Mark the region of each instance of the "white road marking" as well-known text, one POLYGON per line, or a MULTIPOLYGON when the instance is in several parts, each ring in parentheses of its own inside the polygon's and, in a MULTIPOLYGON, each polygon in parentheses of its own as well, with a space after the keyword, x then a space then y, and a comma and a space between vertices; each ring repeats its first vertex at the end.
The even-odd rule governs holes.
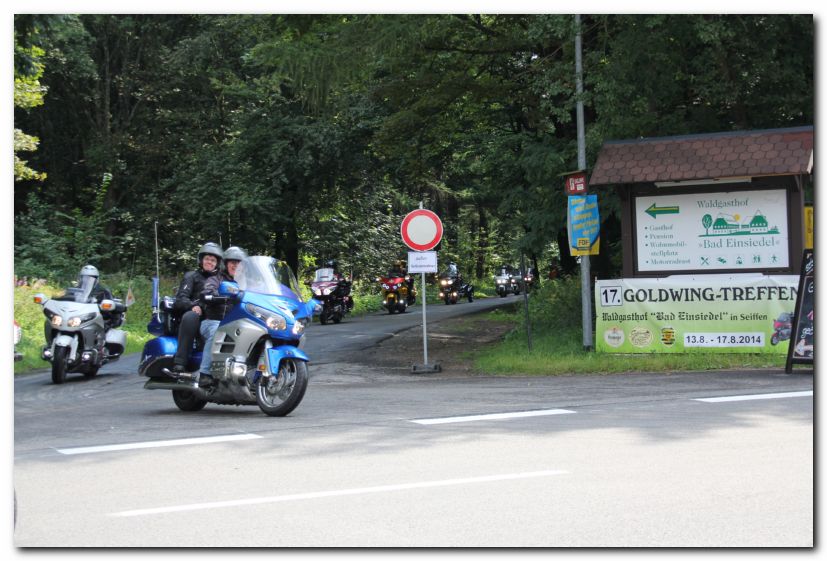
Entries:
POLYGON ((120 517, 131 517, 169 513, 253 505, 324 498, 387 492, 406 490, 500 481, 533 478, 567 474, 565 470, 545 470, 543 471, 527 472, 486 476, 429 481, 327 491, 311 492, 277 496, 202 503, 165 507, 131 510, 112 513, 109 515, 120 517))
POLYGON ((548 410, 537 410, 520 412, 502 413, 487 414, 426 419, 413 420, 410 422, 426 425, 467 422, 485 420, 495 420, 517 418, 541 416, 576 413, 575 411, 560 409, 550 409, 548 410))
POLYGON ((813 396, 813 391, 802 391, 798 392, 787 392, 781 393, 759 394, 731 396, 704 398, 698 398, 693 400, 705 402, 721 402, 740 401, 784 398, 795 397, 813 396))
POLYGON ((255 439, 263 437, 255 434, 237 434, 220 436, 191 438, 170 440, 141 442, 121 444, 84 447, 57 449, 57 452, 67 455, 83 454, 149 448, 189 445, 255 439))

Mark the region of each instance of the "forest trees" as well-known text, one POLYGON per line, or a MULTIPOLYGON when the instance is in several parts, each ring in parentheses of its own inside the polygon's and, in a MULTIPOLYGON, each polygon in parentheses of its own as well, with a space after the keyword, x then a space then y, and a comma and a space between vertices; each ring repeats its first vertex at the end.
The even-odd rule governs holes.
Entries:
MULTIPOLYGON (((157 222, 162 264, 170 274, 192 266, 198 246, 207 239, 277 256, 298 267, 334 257, 348 270, 367 277, 406 252, 397 231, 403 215, 422 202, 441 216, 447 229, 439 254, 481 277, 502 261, 517 262, 520 251, 540 262, 547 260, 565 226, 565 202, 559 175, 576 167, 574 108, 573 17, 566 15, 119 15, 64 15, 51 19, 15 17, 16 76, 29 81, 30 104, 48 90, 45 102, 34 110, 15 109, 15 128, 41 139, 15 186, 15 267, 18 274, 59 276, 73 275, 80 260, 93 260, 109 270, 154 271, 154 229, 157 222), (38 63, 19 74, 16 60, 38 63)), ((812 16, 694 15, 607 15, 583 16, 587 155, 590 166, 603 140, 810 124, 814 121, 812 16)), ((617 205, 609 192, 601 198, 601 216, 609 218, 617 205)))

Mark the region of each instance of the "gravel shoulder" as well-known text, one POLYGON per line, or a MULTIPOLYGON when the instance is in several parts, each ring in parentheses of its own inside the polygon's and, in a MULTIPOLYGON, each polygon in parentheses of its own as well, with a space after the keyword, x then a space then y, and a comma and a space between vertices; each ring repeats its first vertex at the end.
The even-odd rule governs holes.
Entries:
POLYGON ((431 364, 440 364, 442 371, 437 373, 415 373, 411 370, 415 364, 421 365, 424 361, 423 334, 421 325, 400 332, 369 348, 356 353, 343 355, 340 362, 311 366, 312 383, 351 383, 403 381, 414 381, 438 378, 457 378, 487 375, 476 371, 473 364, 475 354, 485 347, 501 341, 513 327, 513 322, 489 318, 484 314, 477 314, 428 323, 428 359, 431 364))

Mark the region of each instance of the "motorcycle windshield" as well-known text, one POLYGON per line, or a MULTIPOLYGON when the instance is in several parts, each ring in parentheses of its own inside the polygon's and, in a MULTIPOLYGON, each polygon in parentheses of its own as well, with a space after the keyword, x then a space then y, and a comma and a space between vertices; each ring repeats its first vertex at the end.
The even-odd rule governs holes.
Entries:
POLYGON ((335 280, 334 277, 334 270, 331 268, 320 268, 315 271, 315 275, 314 282, 320 282, 331 281, 335 280))
POLYGON ((75 302, 84 303, 88 303, 96 284, 96 278, 89 276, 82 276, 79 280, 79 285, 76 292, 74 294, 75 302))
POLYGON ((287 297, 302 302, 301 293, 296 279, 288 265, 269 256, 250 256, 241 261, 238 266, 234 278, 241 290, 263 294, 267 294, 287 297))

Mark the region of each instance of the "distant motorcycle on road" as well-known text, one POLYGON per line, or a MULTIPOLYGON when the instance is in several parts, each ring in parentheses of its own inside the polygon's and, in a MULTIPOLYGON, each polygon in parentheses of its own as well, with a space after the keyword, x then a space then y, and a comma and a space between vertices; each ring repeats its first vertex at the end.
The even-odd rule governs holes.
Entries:
POLYGON ((380 283, 382 298, 382 305, 388 310, 389 315, 396 312, 403 313, 407 310, 407 307, 414 304, 416 300, 416 290, 410 283, 410 275, 390 275, 386 277, 377 277, 376 282, 380 283))
POLYGON ((461 278, 445 275, 440 278, 440 287, 439 298, 444 300, 445 304, 456 304, 459 298, 467 298, 468 302, 473 302, 473 298, 474 288, 471 284, 463 282, 461 278))
POLYGON ((94 377, 103 364, 117 360, 124 352, 126 345, 126 333, 118 328, 122 323, 126 308, 120 299, 104 299, 98 302, 92 293, 95 286, 90 280, 77 287, 68 288, 63 296, 50 298, 40 292, 34 296, 34 301, 42 306, 46 317, 45 328, 46 342, 41 357, 51 363, 52 383, 64 384, 67 373, 78 372, 89 378, 94 377))
POLYGON ((336 324, 340 323, 344 316, 351 311, 354 305, 351 293, 351 283, 347 280, 338 276, 333 268, 319 268, 315 272, 314 280, 308 283, 315 299, 322 303, 322 309, 319 316, 320 321, 323 325, 331 321, 336 324))

